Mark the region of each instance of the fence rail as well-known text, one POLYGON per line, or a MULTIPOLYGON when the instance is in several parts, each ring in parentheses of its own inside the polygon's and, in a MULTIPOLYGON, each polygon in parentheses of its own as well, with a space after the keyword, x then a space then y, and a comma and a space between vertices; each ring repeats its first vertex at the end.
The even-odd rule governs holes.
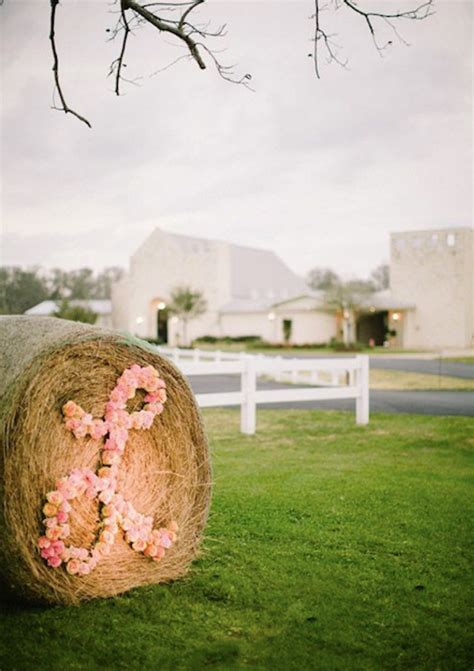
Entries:
POLYGON ((256 406, 265 403, 342 399, 355 399, 356 420, 357 424, 367 424, 369 420, 369 360, 367 355, 360 355, 350 358, 329 359, 303 358, 288 358, 279 356, 253 355, 229 352, 157 347, 158 351, 172 360, 186 376, 205 375, 241 375, 241 389, 237 392, 201 393, 195 396, 200 407, 241 406, 240 428, 242 433, 253 434, 256 430, 256 406), (289 381, 295 384, 303 382, 310 386, 257 390, 257 379, 260 376, 270 377, 279 382, 289 381))

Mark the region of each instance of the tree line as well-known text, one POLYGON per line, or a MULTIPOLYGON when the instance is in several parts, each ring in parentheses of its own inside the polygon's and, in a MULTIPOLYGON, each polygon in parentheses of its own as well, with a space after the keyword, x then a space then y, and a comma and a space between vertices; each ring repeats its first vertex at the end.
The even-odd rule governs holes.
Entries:
POLYGON ((82 268, 68 271, 57 268, 46 270, 40 267, 24 269, 15 266, 11 267, 0 267, 0 314, 22 314, 30 308, 46 300, 53 300, 59 303, 76 299, 110 299, 112 284, 119 280, 124 273, 123 269, 116 267, 108 267, 96 273, 91 268, 82 268))

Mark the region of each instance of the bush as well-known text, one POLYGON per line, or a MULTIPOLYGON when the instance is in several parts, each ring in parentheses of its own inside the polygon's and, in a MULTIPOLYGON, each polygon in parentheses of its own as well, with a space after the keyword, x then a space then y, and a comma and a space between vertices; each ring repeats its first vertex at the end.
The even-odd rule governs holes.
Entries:
POLYGON ((67 300, 63 300, 54 315, 56 317, 67 320, 91 324, 95 324, 97 320, 98 315, 88 308, 72 304, 67 300))
POLYGON ((257 343, 261 342, 260 336, 254 335, 249 335, 237 336, 233 337, 229 336, 218 337, 209 335, 205 335, 195 339, 194 344, 204 343, 209 344, 226 343, 224 344, 243 343, 257 343))
POLYGON ((266 341, 261 340, 256 344, 250 343, 250 347, 251 346, 261 349, 276 349, 289 350, 287 349, 295 350, 318 349, 327 347, 327 343, 310 343, 296 344, 274 343, 266 341))
POLYGON ((218 341, 218 338, 214 336, 209 335, 205 335, 201 337, 200 337, 195 340, 193 344, 201 342, 201 343, 214 344, 218 341))
POLYGON ((359 352, 364 350, 366 346, 364 344, 357 342, 346 344, 342 341, 339 341, 335 339, 331 339, 329 345, 334 351, 339 352, 359 352))

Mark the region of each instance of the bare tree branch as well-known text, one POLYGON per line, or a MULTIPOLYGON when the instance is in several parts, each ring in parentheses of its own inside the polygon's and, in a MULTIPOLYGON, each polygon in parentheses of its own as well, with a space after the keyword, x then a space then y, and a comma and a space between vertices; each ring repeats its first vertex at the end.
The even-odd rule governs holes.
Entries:
MULTIPOLYGON (((205 70, 209 62, 213 63, 219 75, 227 81, 242 85, 252 90, 249 84, 252 77, 248 74, 240 76, 235 73, 234 66, 223 64, 218 57, 218 51, 211 48, 211 38, 219 38, 225 35, 225 25, 212 30, 209 23, 194 23, 192 18, 194 10, 204 4, 205 0, 185 0, 162 2, 143 2, 139 0, 113 0, 117 8, 114 12, 118 17, 115 27, 106 31, 112 34, 110 39, 120 39, 120 47, 117 58, 111 63, 109 74, 115 78, 114 92, 118 96, 121 92, 121 82, 137 84, 137 79, 127 80, 122 73, 127 64, 125 60, 130 35, 134 35, 137 28, 149 24, 161 33, 174 37, 173 46, 184 48, 185 53, 163 68, 156 70, 153 74, 163 71, 180 60, 187 58, 194 60, 201 70, 205 70)), ((359 0, 314 0, 314 13, 311 18, 314 22, 314 49, 310 55, 313 59, 316 78, 321 77, 321 57, 324 53, 328 63, 334 62, 345 68, 348 61, 340 56, 341 48, 333 39, 334 35, 325 28, 327 14, 321 15, 327 10, 349 10, 363 20, 380 55, 393 43, 389 38, 383 43, 376 32, 385 25, 401 43, 408 44, 398 32, 396 23, 401 20, 422 20, 433 14, 434 0, 418 0, 419 4, 405 11, 370 11, 360 6, 359 0)), ((91 128, 87 119, 68 106, 61 87, 59 72, 59 60, 55 39, 56 10, 60 0, 50 0, 50 38, 53 57, 53 68, 55 88, 61 103, 56 109, 71 114, 91 128)), ((168 45, 168 41, 164 36, 163 41, 168 45)))
POLYGON ((121 18, 120 20, 124 31, 123 35, 121 48, 119 56, 116 62, 115 92, 117 96, 120 95, 120 87, 121 73, 123 65, 123 61, 127 45, 127 41, 130 33, 130 29, 125 13, 124 0, 121 0, 120 5, 121 18))
MULTIPOLYGON (((133 0, 122 0, 123 4, 124 10, 131 9, 160 31, 172 34, 185 43, 191 55, 201 69, 206 69, 206 65, 201 56, 195 42, 185 31, 183 27, 177 27, 156 15, 133 0)), ((190 11, 205 0, 200 0, 200 2, 193 2, 191 8, 185 11, 184 15, 188 15, 190 11)))
POLYGON ((50 14, 50 29, 49 38, 51 42, 51 46, 53 55, 53 69, 55 85, 57 91, 61 102, 62 107, 57 107, 53 106, 53 109, 71 114, 91 128, 90 122, 84 117, 75 111, 67 105, 61 86, 59 78, 59 59, 56 47, 55 38, 55 30, 56 10, 60 0, 50 0, 50 5, 51 9, 50 14))
POLYGON ((254 90, 249 83, 253 76, 247 73, 240 78, 235 75, 234 69, 235 65, 223 65, 218 59, 215 51, 213 51, 203 43, 197 43, 209 56, 213 62, 220 76, 228 82, 242 85, 249 90, 254 91, 254 90))
MULTIPOLYGON (((376 21, 387 24, 401 43, 408 45, 399 32, 393 22, 397 20, 412 20, 419 21, 427 18, 434 13, 434 0, 427 0, 416 6, 404 11, 371 11, 362 9, 354 0, 332 0, 334 9, 338 10, 344 7, 361 16, 367 27, 377 50, 380 54, 393 43, 390 39, 382 43, 377 40, 376 21)), ((314 0, 314 13, 312 18, 314 22, 314 52, 308 55, 313 57, 316 76, 320 79, 319 53, 320 43, 324 44, 328 57, 328 62, 335 62, 344 67, 347 65, 347 60, 340 59, 331 37, 321 26, 321 11, 328 8, 328 4, 320 6, 319 0, 314 0)))

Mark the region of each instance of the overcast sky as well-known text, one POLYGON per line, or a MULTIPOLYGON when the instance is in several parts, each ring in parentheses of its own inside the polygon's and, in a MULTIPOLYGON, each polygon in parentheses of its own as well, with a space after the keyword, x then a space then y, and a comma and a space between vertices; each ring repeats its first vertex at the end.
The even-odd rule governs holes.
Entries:
MULTIPOLYGON (((1 263, 65 267, 127 265, 128 258, 154 228, 275 250, 299 275, 316 266, 328 266, 347 276, 363 276, 389 256, 389 232, 394 231, 472 225, 472 68, 472 2, 436 1, 436 15, 422 22, 406 22, 398 27, 411 46, 395 44, 380 58, 361 19, 346 10, 324 13, 324 20, 350 62, 347 70, 334 65, 322 68, 322 80, 315 79, 310 53, 312 0, 284 2, 272 0, 208 1, 199 15, 228 25, 223 62, 238 63, 237 71, 251 74, 255 93, 221 80, 212 67, 202 73, 193 61, 183 61, 153 77, 148 76, 183 52, 148 26, 134 37, 126 60, 128 77, 142 76, 139 87, 126 86, 124 97, 113 96, 113 82, 105 76, 119 45, 105 41, 113 21, 106 1, 64 0, 59 7, 57 31, 64 91, 69 103, 92 122, 92 131, 72 117, 50 109, 53 92, 47 0, 5 0, 0 10, 2 52, 1 183, 1 263)), ((416 0, 393 0, 391 7, 412 7, 416 0)))

